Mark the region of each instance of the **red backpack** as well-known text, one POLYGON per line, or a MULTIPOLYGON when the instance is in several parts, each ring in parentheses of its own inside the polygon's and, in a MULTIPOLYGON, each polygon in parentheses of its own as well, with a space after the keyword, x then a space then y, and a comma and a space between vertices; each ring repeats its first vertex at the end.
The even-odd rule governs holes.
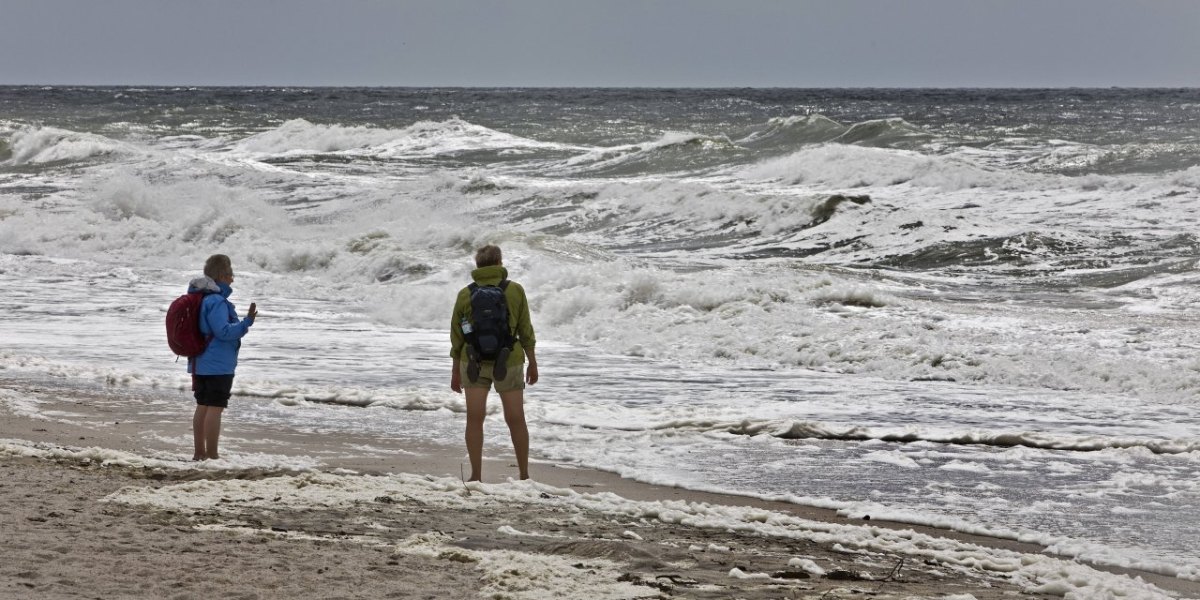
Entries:
POLYGON ((203 353, 211 337, 203 335, 200 329, 200 320, 202 303, 206 294, 199 292, 183 294, 171 303, 167 311, 166 318, 167 341, 170 348, 176 355, 193 358, 203 353))

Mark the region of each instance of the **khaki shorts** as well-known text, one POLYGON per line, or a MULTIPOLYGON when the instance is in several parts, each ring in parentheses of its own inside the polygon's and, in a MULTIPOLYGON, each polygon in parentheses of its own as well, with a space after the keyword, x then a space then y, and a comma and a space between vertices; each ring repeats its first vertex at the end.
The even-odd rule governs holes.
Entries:
POLYGON ((482 361, 478 379, 474 382, 470 381, 467 374, 467 362, 463 360, 460 364, 460 374, 464 388, 479 388, 488 389, 493 387, 497 392, 502 393, 515 390, 523 390, 525 386, 524 378, 525 366, 524 362, 509 367, 505 379, 497 381, 493 379, 493 361, 482 361))

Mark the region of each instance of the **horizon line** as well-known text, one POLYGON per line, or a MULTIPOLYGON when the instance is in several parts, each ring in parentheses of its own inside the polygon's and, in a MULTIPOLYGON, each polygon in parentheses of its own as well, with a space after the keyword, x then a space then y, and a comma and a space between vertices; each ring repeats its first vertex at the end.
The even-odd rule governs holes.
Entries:
POLYGON ((1006 85, 978 85, 944 86, 917 85, 907 86, 887 85, 823 86, 793 86, 781 85, 765 86, 725 85, 706 86, 698 85, 472 85, 453 84, 449 85, 385 85, 363 84, 190 84, 168 83, 0 83, 0 88, 153 88, 164 89, 193 88, 304 89, 491 89, 499 90, 534 89, 647 90, 881 90, 1148 90, 1200 90, 1200 85, 1190 86, 1157 85, 1153 86, 1107 85, 1026 86, 1006 85))

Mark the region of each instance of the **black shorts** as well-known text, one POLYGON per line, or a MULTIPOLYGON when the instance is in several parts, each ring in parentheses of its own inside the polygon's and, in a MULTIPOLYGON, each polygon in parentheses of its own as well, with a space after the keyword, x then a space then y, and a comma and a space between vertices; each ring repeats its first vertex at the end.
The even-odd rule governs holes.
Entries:
POLYGON ((210 406, 223 408, 227 407, 231 392, 234 375, 193 375, 193 382, 194 396, 198 405, 210 406))

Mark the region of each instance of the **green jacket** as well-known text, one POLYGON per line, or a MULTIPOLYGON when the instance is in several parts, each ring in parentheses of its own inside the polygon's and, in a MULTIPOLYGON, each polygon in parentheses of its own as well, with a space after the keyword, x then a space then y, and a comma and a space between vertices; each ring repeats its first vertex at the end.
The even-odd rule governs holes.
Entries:
MULTIPOLYGON (((508 367, 520 366, 525 360, 525 348, 534 349, 536 342, 527 300, 524 290, 520 284, 510 281, 505 290, 505 298, 508 309, 510 330, 515 340, 512 352, 507 362, 508 367)), ((451 320, 451 357, 465 362, 467 358, 465 349, 466 341, 460 325, 464 318, 469 321, 471 317, 470 294, 468 287, 464 287, 457 296, 451 320)), ((479 285, 498 285, 502 280, 507 278, 507 270, 501 265, 478 268, 472 271, 472 279, 479 285)))

